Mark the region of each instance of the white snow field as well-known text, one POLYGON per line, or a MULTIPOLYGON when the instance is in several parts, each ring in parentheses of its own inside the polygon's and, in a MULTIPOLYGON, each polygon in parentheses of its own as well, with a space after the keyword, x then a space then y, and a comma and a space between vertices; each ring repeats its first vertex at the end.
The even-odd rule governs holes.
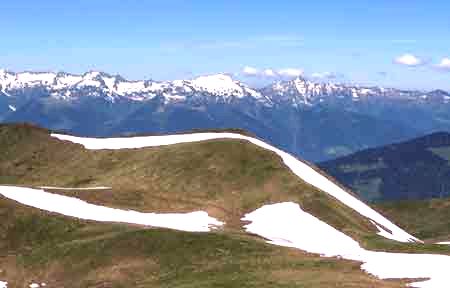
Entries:
POLYGON ((399 278, 429 278, 429 280, 409 284, 413 287, 424 288, 444 288, 449 287, 450 279, 449 269, 450 265, 450 256, 441 255, 394 253, 369 251, 364 249, 353 239, 324 222, 302 210, 299 205, 291 202, 287 202, 264 206, 246 215, 241 220, 252 222, 244 227, 247 231, 261 236, 269 240, 269 243, 276 245, 297 248, 308 252, 320 254, 329 257, 338 256, 345 259, 363 262, 362 269, 382 279, 399 278))
POLYGON ((130 210, 124 210, 95 205, 86 202, 76 198, 46 192, 42 190, 21 187, 7 186, 0 186, 0 194, 8 198, 16 201, 22 204, 43 210, 81 219, 108 222, 117 222, 172 229, 191 232, 207 232, 215 228, 223 225, 223 223, 209 216, 206 212, 200 211, 188 213, 143 213, 130 210))
POLYGON ((353 209, 363 216, 373 221, 379 231, 379 235, 402 242, 407 242, 420 241, 394 224, 360 200, 347 192, 303 162, 285 152, 257 139, 239 134, 233 133, 195 133, 191 134, 187 134, 156 136, 129 137, 119 138, 85 138, 59 134, 51 134, 53 137, 64 140, 83 145, 86 149, 128 149, 150 147, 202 141, 217 139, 239 139, 248 141, 258 146, 276 153, 282 158, 286 166, 295 174, 304 181, 329 194, 349 207, 353 209))

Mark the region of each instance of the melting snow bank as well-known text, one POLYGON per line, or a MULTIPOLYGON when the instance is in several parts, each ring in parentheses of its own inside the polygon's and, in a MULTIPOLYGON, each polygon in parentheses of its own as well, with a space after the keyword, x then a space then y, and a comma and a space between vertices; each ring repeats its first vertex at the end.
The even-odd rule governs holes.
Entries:
POLYGON ((297 248, 308 252, 320 254, 327 257, 339 256, 345 259, 363 262, 362 269, 382 279, 397 278, 426 278, 431 280, 414 283, 409 286, 424 288, 446 288, 450 282, 450 274, 447 269, 450 265, 450 256, 441 255, 393 253, 369 251, 362 248, 355 240, 315 217, 303 211, 298 204, 288 202, 264 206, 251 213, 245 215, 242 220, 252 222, 244 227, 247 231, 261 236, 269 240, 269 243, 276 245, 297 248))
POLYGON ((46 287, 46 283, 40 283, 42 284, 35 283, 33 283, 28 286, 31 288, 33 288, 46 287))
POLYGON ((7 282, 1 281, 0 282, 0 288, 7 288, 7 282))
POLYGON ((42 189, 53 190, 101 190, 112 189, 112 187, 105 187, 101 186, 97 187, 84 187, 80 188, 68 187, 62 187, 44 186, 39 187, 42 189))
POLYGON ((363 216, 371 219, 378 229, 381 236, 394 240, 402 242, 409 242, 420 241, 394 224, 360 200, 350 194, 306 164, 297 159, 291 155, 260 140, 239 134, 231 133, 193 133, 193 134, 157 136, 153 136, 114 138, 84 138, 67 135, 55 134, 50 135, 61 140, 65 140, 80 144, 89 149, 127 149, 149 147, 168 145, 226 138, 231 139, 239 139, 246 140, 260 147, 274 152, 280 156, 291 171, 304 181, 329 194, 349 207, 353 209, 363 216))
POLYGON ((52 212, 81 219, 108 222, 117 222, 150 226, 193 232, 207 232, 219 226, 223 226, 223 223, 209 216, 206 212, 200 211, 189 213, 143 213, 130 210, 124 210, 94 205, 73 197, 69 197, 50 193, 40 190, 28 188, 9 186, 0 186, 0 195, 1 195, 25 205, 52 212))

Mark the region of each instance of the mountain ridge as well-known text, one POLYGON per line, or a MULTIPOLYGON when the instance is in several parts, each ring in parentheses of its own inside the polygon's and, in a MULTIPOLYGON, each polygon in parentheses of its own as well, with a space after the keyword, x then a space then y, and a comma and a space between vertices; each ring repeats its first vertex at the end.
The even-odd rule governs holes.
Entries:
POLYGON ((381 201, 408 200, 415 200, 450 197, 450 184, 447 180, 450 174, 450 132, 443 132, 437 132, 424 136, 384 146, 367 149, 343 157, 318 164, 321 168, 357 193, 366 200, 381 201))
MULTIPOLYGON (((93 87, 100 88, 109 95, 128 96, 130 100, 141 101, 150 99, 158 93, 163 93, 165 89, 172 91, 166 94, 167 99, 173 98, 179 101, 184 98, 177 98, 175 91, 188 93, 193 92, 205 92, 218 95, 239 97, 250 96, 257 99, 263 98, 268 94, 274 94, 280 96, 299 94, 304 99, 291 99, 293 105, 311 105, 310 100, 321 103, 322 97, 337 94, 341 96, 350 97, 355 101, 362 97, 376 96, 381 97, 395 97, 406 100, 417 99, 439 98, 438 100, 446 102, 450 101, 450 94, 442 89, 438 89, 430 91, 406 90, 376 86, 370 86, 314 82, 302 77, 297 77, 292 80, 276 81, 269 85, 258 89, 253 89, 225 73, 212 74, 199 76, 189 80, 156 81, 151 79, 145 80, 127 80, 118 74, 113 75, 100 71, 91 70, 83 74, 74 74, 63 72, 35 72, 27 71, 15 73, 1 68, 0 73, 0 89, 5 95, 9 95, 9 91, 40 86, 45 87, 54 92, 64 92, 67 100, 71 94, 72 89, 86 87, 93 87)), ((270 105, 275 100, 266 97, 265 104, 270 105)))

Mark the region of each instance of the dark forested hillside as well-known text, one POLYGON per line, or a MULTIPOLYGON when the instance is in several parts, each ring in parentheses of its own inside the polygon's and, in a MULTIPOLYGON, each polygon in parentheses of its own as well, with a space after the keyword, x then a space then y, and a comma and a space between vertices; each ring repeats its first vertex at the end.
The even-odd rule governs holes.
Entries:
POLYGON ((450 134, 440 132, 405 142, 361 151, 351 155, 319 164, 320 167, 366 199, 373 201, 441 198, 450 196, 450 134))

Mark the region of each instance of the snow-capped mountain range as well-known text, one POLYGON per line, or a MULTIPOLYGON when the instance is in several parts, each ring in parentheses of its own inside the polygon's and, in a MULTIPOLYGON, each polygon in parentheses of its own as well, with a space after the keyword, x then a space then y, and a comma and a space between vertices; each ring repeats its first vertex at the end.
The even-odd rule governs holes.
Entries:
POLYGON ((414 91, 406 91, 397 89, 377 87, 362 87, 355 85, 350 85, 330 83, 318 83, 299 77, 289 81, 278 81, 262 89, 254 89, 226 74, 219 74, 203 76, 188 80, 160 81, 147 80, 129 81, 118 75, 111 75, 103 72, 93 71, 81 75, 77 75, 61 72, 57 73, 49 72, 26 72, 16 73, 1 69, 0 74, 0 91, 5 95, 10 96, 26 89, 41 87, 48 91, 52 97, 62 99, 74 99, 84 96, 102 96, 112 102, 119 98, 123 98, 135 101, 145 101, 161 95, 168 102, 184 101, 190 98, 197 98, 201 95, 210 96, 226 102, 238 98, 251 97, 267 105, 283 102, 289 102, 295 106, 316 104, 331 99, 351 99, 357 101, 371 97, 388 97, 406 100, 439 100, 445 102, 450 102, 450 93, 440 90, 430 92, 414 91))
POLYGON ((149 133, 173 133, 197 129, 234 128, 244 129, 277 146, 311 161, 324 161, 348 154, 359 150, 400 141, 437 131, 450 131, 450 94, 441 90, 428 92, 377 87, 366 87, 344 84, 315 82, 300 77, 287 81, 278 81, 262 88, 253 88, 226 74, 207 75, 187 80, 161 81, 148 80, 130 81, 120 76, 93 71, 80 75, 46 72, 26 72, 16 73, 0 69, 0 122, 29 122, 54 130, 63 130, 79 136, 116 136, 120 134, 149 133))
POLYGON ((96 96, 103 95, 113 102, 119 97, 123 97, 135 101, 143 101, 154 98, 159 95, 164 97, 168 101, 181 101, 192 95, 202 93, 210 94, 222 99, 226 99, 233 96, 239 98, 250 96, 256 99, 260 99, 264 97, 258 92, 244 84, 234 80, 229 76, 225 74, 220 74, 203 76, 190 80, 179 80, 158 82, 150 80, 129 81, 118 75, 112 75, 102 72, 92 71, 81 75, 77 75, 60 72, 61 73, 41 72, 36 73, 30 72, 15 73, 4 70, 0 70, 0 90, 6 95, 10 95, 21 90, 31 88, 42 87, 49 91, 53 97, 64 99, 72 99, 80 96, 79 90, 85 90, 81 96, 96 96))

